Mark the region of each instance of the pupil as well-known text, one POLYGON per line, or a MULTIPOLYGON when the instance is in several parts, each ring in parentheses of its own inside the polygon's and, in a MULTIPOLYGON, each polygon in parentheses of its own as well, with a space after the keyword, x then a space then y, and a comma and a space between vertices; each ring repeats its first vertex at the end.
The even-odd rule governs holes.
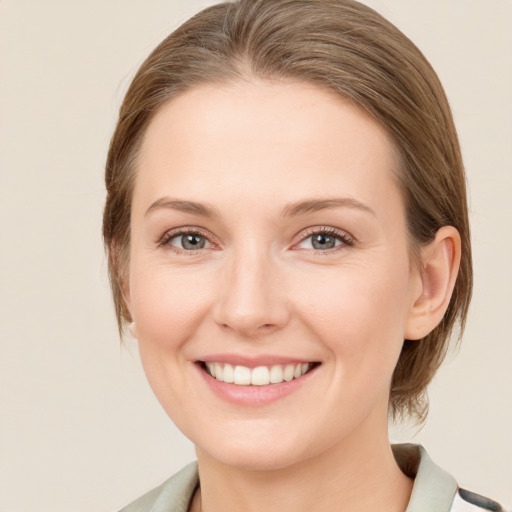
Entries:
POLYGON ((199 235, 190 234, 182 237, 182 244, 185 249, 199 249, 203 248, 205 244, 205 238, 199 235))
POLYGON ((327 235, 321 234, 317 234, 317 235, 313 237, 312 242, 313 247, 316 249, 324 250, 334 248, 335 246, 335 239, 332 237, 327 235))

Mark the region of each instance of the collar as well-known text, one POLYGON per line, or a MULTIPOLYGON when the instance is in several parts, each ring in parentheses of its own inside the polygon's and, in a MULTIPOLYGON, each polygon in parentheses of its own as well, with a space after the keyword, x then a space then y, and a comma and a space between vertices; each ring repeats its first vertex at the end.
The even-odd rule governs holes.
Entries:
POLYGON ((426 451, 421 445, 411 444, 396 444, 392 446, 394 456, 401 470, 408 476, 414 479, 413 489, 406 512, 423 512, 427 511, 444 512, 450 512, 458 487, 454 478, 438 466, 431 460, 426 451))

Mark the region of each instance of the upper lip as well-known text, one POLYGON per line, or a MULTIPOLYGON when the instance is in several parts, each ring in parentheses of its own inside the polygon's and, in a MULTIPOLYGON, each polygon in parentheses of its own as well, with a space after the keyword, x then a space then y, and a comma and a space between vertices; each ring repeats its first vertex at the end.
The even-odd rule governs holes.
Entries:
POLYGON ((252 356, 229 353, 225 354, 210 354, 200 358, 197 362, 205 362, 230 364, 234 366, 238 365, 253 368, 260 366, 266 366, 309 363, 318 362, 314 360, 294 357, 273 355, 266 355, 252 356))

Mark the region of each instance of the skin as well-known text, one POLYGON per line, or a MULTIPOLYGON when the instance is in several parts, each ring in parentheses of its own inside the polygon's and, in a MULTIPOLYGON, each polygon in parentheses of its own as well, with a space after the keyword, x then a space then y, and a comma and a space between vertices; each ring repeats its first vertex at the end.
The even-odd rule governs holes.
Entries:
POLYGON ((397 160, 392 142, 384 129, 360 109, 329 92, 304 83, 274 83, 250 80, 234 84, 197 87, 175 98, 159 111, 147 130, 139 159, 133 198, 129 276, 123 287, 148 380, 164 409, 196 447, 202 488, 191 508, 211 512, 272 510, 318 511, 405 510, 413 483, 396 466, 388 441, 387 414, 391 377, 404 339, 421 338, 437 324, 447 306, 457 270, 460 247, 456 230, 443 227, 433 243, 422 249, 422 266, 411 264, 403 201, 394 176, 397 160), (196 362, 218 353, 246 357, 299 358, 320 363, 305 384, 292 393, 269 404, 244 406, 224 400, 210 389, 196 362), (324 251, 313 247, 311 236, 322 228, 334 230, 335 247, 324 251), (181 235, 184 227, 200 234, 205 245, 199 250, 184 250, 181 235), (312 209, 292 207, 307 201, 325 201, 312 209), (198 203, 211 214, 189 206, 191 202, 198 203), (324 202, 342 199, 340 205, 324 202))

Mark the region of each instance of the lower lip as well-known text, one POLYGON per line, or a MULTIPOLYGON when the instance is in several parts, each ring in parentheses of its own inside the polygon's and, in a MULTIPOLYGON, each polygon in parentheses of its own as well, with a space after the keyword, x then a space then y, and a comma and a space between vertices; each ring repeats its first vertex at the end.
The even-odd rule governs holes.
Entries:
POLYGON ((270 384, 265 386, 247 385, 239 385, 223 382, 216 379, 207 373, 200 364, 195 364, 197 370, 205 382, 213 392, 217 396, 226 401, 234 404, 248 406, 262 406, 272 403, 297 391, 310 380, 312 376, 316 373, 317 365, 299 378, 276 384, 270 384))

